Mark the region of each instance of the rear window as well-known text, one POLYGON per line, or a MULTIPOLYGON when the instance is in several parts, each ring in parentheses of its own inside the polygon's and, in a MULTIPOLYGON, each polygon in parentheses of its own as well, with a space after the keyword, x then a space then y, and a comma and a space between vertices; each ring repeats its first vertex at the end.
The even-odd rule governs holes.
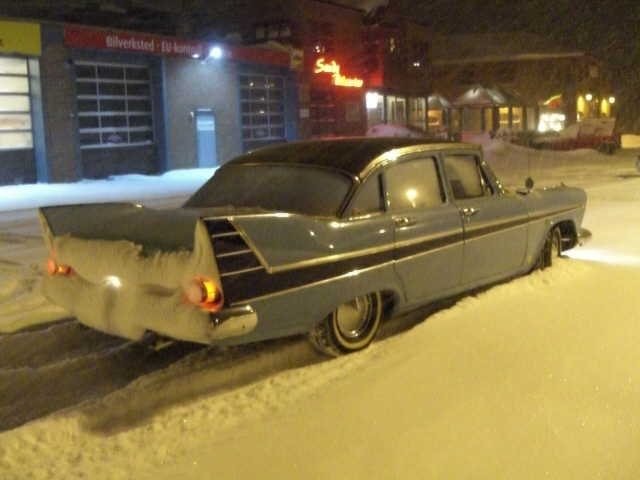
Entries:
POLYGON ((298 213, 313 216, 336 217, 353 184, 349 177, 335 171, 314 167, 298 165, 242 165, 222 168, 185 203, 185 207, 203 208, 214 207, 228 207, 258 209, 277 212, 298 213))

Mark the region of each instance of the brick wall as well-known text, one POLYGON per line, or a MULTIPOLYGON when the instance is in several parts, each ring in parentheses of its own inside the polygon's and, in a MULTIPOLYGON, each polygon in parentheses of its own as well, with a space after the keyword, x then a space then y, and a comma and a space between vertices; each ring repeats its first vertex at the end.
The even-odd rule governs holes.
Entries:
POLYGON ((73 68, 67 47, 55 46, 44 46, 42 54, 42 84, 45 133, 49 171, 49 182, 74 182, 78 180, 78 163, 79 153, 77 149, 75 121, 72 108, 74 102, 73 79, 73 68))
POLYGON ((169 169, 194 168, 198 166, 196 138, 195 112, 199 109, 210 109, 215 116, 217 161, 221 164, 242 153, 240 131, 238 81, 236 65, 226 62, 218 62, 211 60, 207 63, 203 64, 198 60, 188 58, 166 57, 165 64, 167 113, 169 169))

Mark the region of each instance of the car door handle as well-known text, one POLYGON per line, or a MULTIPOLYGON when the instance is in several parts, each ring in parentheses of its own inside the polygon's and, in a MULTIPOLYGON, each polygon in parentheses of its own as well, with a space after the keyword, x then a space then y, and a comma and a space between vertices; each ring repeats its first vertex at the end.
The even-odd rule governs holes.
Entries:
POLYGON ((404 227, 412 226, 416 224, 416 220, 406 217, 402 218, 400 218, 395 220, 396 226, 401 228, 404 227))
POLYGON ((471 207, 472 208, 464 208, 462 211, 464 215, 468 218, 478 213, 480 211, 476 209, 471 207))

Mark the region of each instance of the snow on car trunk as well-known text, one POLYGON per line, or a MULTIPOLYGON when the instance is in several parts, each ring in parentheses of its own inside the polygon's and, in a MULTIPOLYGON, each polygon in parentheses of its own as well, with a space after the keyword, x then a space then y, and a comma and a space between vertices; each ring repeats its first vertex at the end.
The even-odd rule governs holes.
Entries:
POLYGON ((182 210, 155 211, 132 205, 114 204, 44 208, 39 211, 46 244, 51 253, 49 269, 51 274, 43 283, 43 293, 50 300, 73 313, 80 322, 104 332, 140 341, 146 331, 150 331, 180 339, 208 343, 211 335, 210 328, 209 311, 188 303, 185 299, 189 284, 195 277, 205 277, 219 283, 219 276, 206 226, 195 213, 182 210))

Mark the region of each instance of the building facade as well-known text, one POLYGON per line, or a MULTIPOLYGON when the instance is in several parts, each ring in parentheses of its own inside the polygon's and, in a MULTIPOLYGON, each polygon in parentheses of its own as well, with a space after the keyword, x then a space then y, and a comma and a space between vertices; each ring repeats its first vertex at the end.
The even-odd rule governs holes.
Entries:
POLYGON ((250 45, 262 45, 273 43, 292 50, 298 59, 296 78, 298 89, 298 124, 299 138, 364 135, 369 127, 382 123, 389 123, 413 126, 423 131, 427 129, 426 105, 430 87, 427 31, 424 27, 407 21, 394 2, 373 12, 320 0, 302 0, 295 2, 279 0, 266 0, 259 2, 249 2, 237 5, 226 5, 212 22, 213 28, 222 36, 250 45))
POLYGON ((99 178, 128 173, 155 174, 178 168, 214 167, 252 148, 297 139, 295 90, 288 52, 223 45, 218 46, 199 41, 77 26, 12 21, 0 23, 5 49, 0 57, 0 183, 71 182, 86 178, 99 178))
POLYGON ((454 134, 469 132, 527 131, 553 129, 558 130, 575 123, 586 117, 615 116, 615 100, 605 66, 581 51, 562 49, 545 38, 529 34, 490 34, 482 36, 449 36, 432 38, 433 85, 436 91, 451 102, 451 129, 454 134))

